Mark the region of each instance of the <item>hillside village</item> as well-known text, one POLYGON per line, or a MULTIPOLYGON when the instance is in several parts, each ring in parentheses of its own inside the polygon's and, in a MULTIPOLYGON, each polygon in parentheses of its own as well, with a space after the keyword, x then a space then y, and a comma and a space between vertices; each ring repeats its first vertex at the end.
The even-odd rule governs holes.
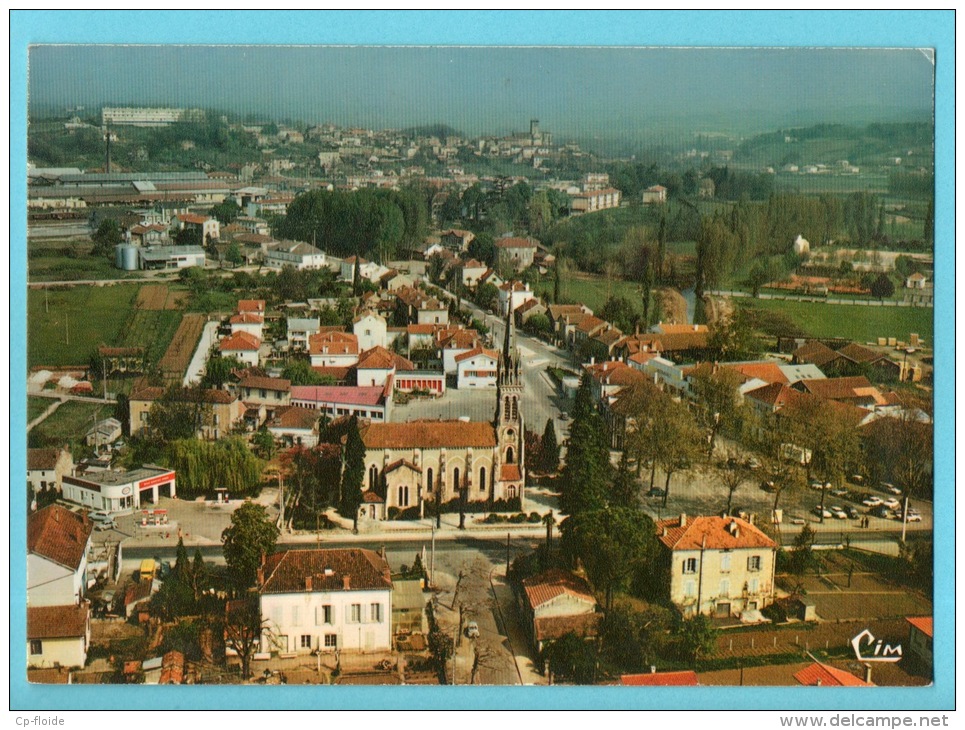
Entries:
MULTIPOLYGON (((719 173, 734 151, 717 148, 683 153, 674 164, 705 163, 684 186, 677 172, 652 170, 628 188, 612 162, 556 139, 534 119, 523 134, 475 138, 415 131, 231 123, 223 128, 270 154, 187 171, 151 170, 144 128, 201 124, 202 110, 103 108, 99 126, 71 117, 62 134, 106 130, 104 169, 30 167, 30 243, 65 239, 65 276, 46 266, 55 256, 43 247, 29 281, 27 661, 30 681, 83 683, 602 684, 652 686, 738 683, 822 686, 923 685, 932 681, 933 333, 905 325, 933 305, 931 242, 901 238, 900 204, 855 197, 834 208, 843 222, 860 202, 866 238, 779 227, 743 262, 758 209, 724 195, 736 176, 775 176, 774 169, 719 173), (833 315, 817 334, 766 305, 875 317, 864 331, 833 315), (863 630, 905 651, 899 663, 866 662, 850 642, 863 630), (616 256, 605 261, 592 226, 612 226, 631 215, 616 256), (697 213, 693 252, 671 239, 698 203, 714 206, 697 213), (533 177, 477 174, 466 167, 508 162, 533 177), (95 258, 89 279, 72 263, 95 258)), ((815 212, 816 199, 787 194, 758 203, 783 222, 815 212)), ((814 164, 812 174, 857 176, 858 166, 814 164)), ((180 149, 193 159, 200 150, 187 133, 180 149)))

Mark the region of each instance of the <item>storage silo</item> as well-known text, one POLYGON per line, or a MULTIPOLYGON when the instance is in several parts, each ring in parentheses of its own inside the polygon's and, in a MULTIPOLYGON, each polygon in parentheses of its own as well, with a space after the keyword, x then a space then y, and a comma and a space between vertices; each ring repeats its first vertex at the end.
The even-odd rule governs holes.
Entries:
POLYGON ((138 269, 139 258, 138 251, 139 247, 131 244, 120 244, 115 247, 115 264, 117 268, 127 271, 134 271, 138 269))

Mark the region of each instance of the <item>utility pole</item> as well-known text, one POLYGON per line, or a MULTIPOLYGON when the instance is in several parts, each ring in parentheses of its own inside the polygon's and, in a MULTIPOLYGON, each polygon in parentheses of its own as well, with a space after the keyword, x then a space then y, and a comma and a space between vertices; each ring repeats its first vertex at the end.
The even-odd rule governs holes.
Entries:
POLYGON ((909 499, 906 492, 904 500, 902 515, 902 526, 901 541, 903 545, 906 540, 906 531, 908 520, 908 506, 909 499))
POLYGON ((510 534, 511 533, 507 532, 506 555, 506 575, 508 578, 510 567, 510 534))
POLYGON ((430 569, 430 577, 429 579, 430 587, 434 586, 434 567, 435 545, 435 536, 436 528, 434 522, 432 526, 431 537, 430 569))

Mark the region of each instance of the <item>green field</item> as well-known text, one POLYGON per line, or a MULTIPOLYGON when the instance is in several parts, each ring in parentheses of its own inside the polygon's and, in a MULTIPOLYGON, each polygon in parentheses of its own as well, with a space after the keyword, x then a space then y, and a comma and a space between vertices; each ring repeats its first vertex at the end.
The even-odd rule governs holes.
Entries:
POLYGON ((28 423, 42 414, 55 400, 39 397, 28 397, 27 402, 27 410, 26 419, 28 423))
POLYGON ((113 404, 101 404, 77 401, 67 401, 60 406, 46 419, 31 431, 34 438, 45 437, 52 442, 68 442, 77 443, 82 442, 86 433, 92 426, 95 421, 113 416, 113 404))
POLYGON ((933 345, 933 309, 914 307, 877 307, 774 300, 739 299, 734 301, 743 306, 786 315, 810 335, 816 337, 840 337, 862 342, 876 341, 880 337, 894 337, 907 342, 910 333, 917 333, 929 347, 933 345))
POLYGON ((106 258, 86 256, 74 257, 61 255, 56 252, 48 255, 32 255, 28 260, 28 280, 32 282, 55 281, 68 281, 102 279, 121 279, 134 277, 137 275, 116 268, 106 258))
POLYGON ((145 348, 147 361, 155 363, 162 357, 183 317, 183 312, 179 310, 131 310, 130 316, 121 333, 122 338, 119 344, 123 346, 135 347, 139 346, 145 348))
MULTIPOLYGON (((568 274, 563 278, 562 295, 567 300, 584 304, 598 314, 607 300, 608 284, 605 277, 582 273, 568 274)), ((627 299, 641 312, 639 285, 633 282, 613 279, 609 285, 610 296, 622 296, 627 299)), ((553 294, 553 283, 552 278, 545 278, 534 289, 541 294, 553 294)))

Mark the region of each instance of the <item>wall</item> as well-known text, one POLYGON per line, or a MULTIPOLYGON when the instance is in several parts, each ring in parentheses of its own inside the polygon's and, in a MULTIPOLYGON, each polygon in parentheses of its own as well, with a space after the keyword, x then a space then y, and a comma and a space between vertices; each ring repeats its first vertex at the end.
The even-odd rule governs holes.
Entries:
POLYGON ((262 650, 309 654, 312 650, 334 651, 334 647, 324 647, 325 634, 336 634, 339 649, 353 652, 364 651, 384 651, 391 648, 391 590, 348 591, 278 594, 265 594, 260 597, 262 618, 276 635, 287 636, 287 645, 273 646, 273 638, 267 634, 262 636, 262 650), (361 603, 363 622, 353 624, 348 618, 349 606, 361 603), (332 606, 332 623, 324 625, 320 607, 327 604, 332 606), (370 606, 373 602, 381 605, 381 621, 375 622, 370 619, 370 606), (301 648, 301 635, 311 635, 311 648, 301 648))

